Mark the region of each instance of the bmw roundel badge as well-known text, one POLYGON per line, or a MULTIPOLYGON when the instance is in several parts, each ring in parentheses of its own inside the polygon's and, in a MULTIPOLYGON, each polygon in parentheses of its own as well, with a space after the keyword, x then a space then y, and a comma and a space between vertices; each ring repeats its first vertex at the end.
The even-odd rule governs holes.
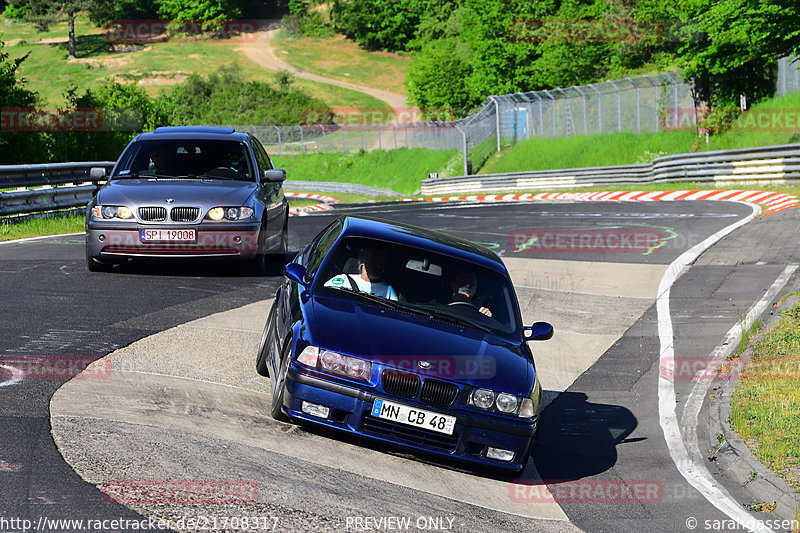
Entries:
POLYGON ((428 369, 431 367, 431 363, 430 363, 427 361, 419 361, 418 364, 419 367, 423 369, 428 369))
POLYGON ((170 204, 174 202, 174 198, 167 198, 165 202, 170 204))

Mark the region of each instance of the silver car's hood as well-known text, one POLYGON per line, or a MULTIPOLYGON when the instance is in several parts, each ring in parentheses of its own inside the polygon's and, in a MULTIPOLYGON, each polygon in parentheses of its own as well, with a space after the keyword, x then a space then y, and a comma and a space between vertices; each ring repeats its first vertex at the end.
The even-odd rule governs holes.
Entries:
POLYGON ((178 206, 194 206, 208 208, 219 206, 240 206, 245 204, 257 187, 254 182, 212 179, 169 179, 128 178, 111 181, 98 192, 97 205, 126 205, 132 207, 147 205, 167 205, 167 199, 172 199, 172 204, 178 206))

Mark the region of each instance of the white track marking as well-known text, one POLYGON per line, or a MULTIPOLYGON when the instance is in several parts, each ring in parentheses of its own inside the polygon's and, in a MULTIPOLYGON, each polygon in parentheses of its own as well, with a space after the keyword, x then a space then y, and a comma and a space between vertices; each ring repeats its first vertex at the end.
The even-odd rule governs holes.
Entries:
MULTIPOLYGON (((704 464, 695 462, 688 452, 681 433, 675 409, 676 399, 673 379, 668 378, 659 371, 658 389, 659 411, 659 419, 671 457, 681 475, 713 505, 744 528, 760 533, 767 533, 772 531, 762 526, 752 515, 744 510, 714 479, 704 464)), ((671 287, 684 267, 690 264, 706 250, 725 236, 753 220, 759 211, 758 206, 753 206, 753 212, 745 218, 717 232, 681 255, 669 265, 660 283, 657 301, 658 328, 660 344, 660 355, 659 368, 665 368, 667 363, 674 360, 673 330, 669 300, 671 287)))
POLYGON ((0 376, 4 375, 6 370, 7 371, 10 372, 11 376, 9 380, 0 382, 0 387, 10 387, 16 385, 22 381, 24 377, 24 375, 22 371, 15 367, 7 364, 0 364, 0 368, 4 369, 5 371, 0 371, 0 376))

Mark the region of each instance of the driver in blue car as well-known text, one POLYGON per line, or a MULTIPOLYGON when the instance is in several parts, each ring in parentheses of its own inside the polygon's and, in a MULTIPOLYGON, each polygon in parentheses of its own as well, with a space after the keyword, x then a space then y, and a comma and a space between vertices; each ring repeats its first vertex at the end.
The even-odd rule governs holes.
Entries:
MULTIPOLYGON (((477 278, 475 273, 462 269, 450 283, 451 295, 450 300, 450 304, 466 303, 470 305, 477 292, 477 278)), ((476 307, 481 313, 489 317, 493 317, 491 312, 486 306, 476 307)))
POLYGON ((362 248, 359 253, 358 262, 359 274, 352 274, 342 273, 334 277, 325 283, 326 287, 344 288, 377 296, 391 300, 398 300, 398 296, 394 288, 387 282, 383 278, 387 260, 387 254, 385 250, 370 248, 362 248))

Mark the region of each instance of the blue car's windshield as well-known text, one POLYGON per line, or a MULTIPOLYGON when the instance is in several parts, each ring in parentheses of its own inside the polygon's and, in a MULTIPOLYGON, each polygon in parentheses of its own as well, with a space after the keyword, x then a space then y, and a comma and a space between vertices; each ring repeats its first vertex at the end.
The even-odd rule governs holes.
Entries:
POLYGON ((120 179, 131 177, 160 177, 164 178, 195 177, 252 181, 255 174, 250 162, 246 145, 238 141, 219 140, 179 139, 142 140, 131 144, 123 154, 111 178, 120 179))
POLYGON ((519 336, 519 316, 512 287, 504 276, 488 268, 452 257, 415 248, 360 238, 348 238, 343 240, 331 251, 323 269, 315 277, 314 291, 358 298, 361 293, 378 297, 390 305, 397 305, 428 312, 431 316, 513 337, 519 336))

